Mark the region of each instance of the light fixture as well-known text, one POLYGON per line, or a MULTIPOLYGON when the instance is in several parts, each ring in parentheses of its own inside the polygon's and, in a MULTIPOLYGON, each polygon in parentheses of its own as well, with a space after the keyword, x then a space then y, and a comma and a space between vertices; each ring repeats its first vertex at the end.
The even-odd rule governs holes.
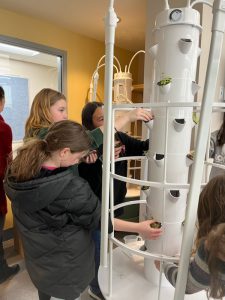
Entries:
POLYGON ((0 51, 16 54, 27 56, 34 56, 39 54, 39 52, 34 50, 24 48, 12 45, 1 43, 0 44, 0 51))

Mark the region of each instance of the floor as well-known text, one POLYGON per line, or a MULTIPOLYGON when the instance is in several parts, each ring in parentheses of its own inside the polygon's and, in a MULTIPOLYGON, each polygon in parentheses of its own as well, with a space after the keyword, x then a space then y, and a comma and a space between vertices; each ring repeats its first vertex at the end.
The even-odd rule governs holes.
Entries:
MULTIPOLYGON (((0 284, 0 300, 38 300, 37 290, 32 283, 26 270, 23 258, 15 251, 14 247, 13 240, 4 243, 6 259, 7 258, 8 265, 12 265, 16 263, 20 265, 20 270, 18 274, 13 277, 9 280, 2 284, 0 284)), ((81 296, 81 300, 89 300, 93 299, 88 295, 87 288, 81 296)), ((118 232, 117 231, 116 235, 119 240, 123 240, 123 236, 128 233, 118 232)))
MULTIPOLYGON (((0 284, 0 300, 38 300, 37 290, 36 289, 32 283, 27 272, 25 268, 24 261, 21 256, 16 253, 13 246, 9 246, 11 247, 7 247, 5 251, 8 263, 10 265, 17 263, 19 264, 21 269, 20 272, 9 280, 2 284, 0 284)), ((86 289, 81 297, 81 300, 89 300, 91 299, 88 294, 86 289)))

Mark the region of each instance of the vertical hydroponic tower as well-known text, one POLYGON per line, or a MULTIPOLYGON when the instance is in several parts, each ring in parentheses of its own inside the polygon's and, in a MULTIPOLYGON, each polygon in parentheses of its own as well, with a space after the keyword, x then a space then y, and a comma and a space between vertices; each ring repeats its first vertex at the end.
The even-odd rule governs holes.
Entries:
MULTIPOLYGON (((190 150, 191 137, 193 125, 192 117, 194 96, 198 89, 198 85, 195 83, 197 62, 200 53, 199 42, 199 37, 201 30, 199 12, 189 7, 184 8, 166 9, 157 16, 154 33, 155 40, 155 44, 150 48, 150 52, 154 59, 153 92, 151 101, 158 103, 159 107, 153 109, 155 115, 155 119, 150 134, 149 167, 148 177, 149 181, 158 182, 172 185, 168 188, 164 186, 160 188, 151 187, 148 193, 147 200, 147 218, 152 217, 163 224, 164 233, 161 239, 154 241, 147 241, 147 248, 150 253, 161 253, 171 256, 175 256, 180 253, 180 248, 183 229, 183 223, 185 216, 187 193, 187 189, 179 188, 188 183, 189 166, 189 162, 186 156, 190 150)), ((145 273, 147 278, 154 282, 158 283, 158 274, 153 265, 153 261, 145 259, 145 273)))
MULTIPOLYGON (((114 0, 109 0, 109 7, 106 19, 106 65, 105 88, 105 111, 106 115, 104 136, 103 193, 101 232, 101 262, 99 270, 99 282, 103 294, 107 300, 130 299, 172 299, 176 300, 187 299, 198 300, 207 298, 205 291, 191 295, 185 296, 186 281, 193 239, 197 208, 202 176, 211 115, 212 103, 215 96, 217 78, 221 57, 225 27, 225 0, 214 0, 213 5, 210 1, 204 0, 187 1, 187 7, 183 8, 170 9, 167 1, 165 0, 165 10, 157 16, 155 30, 155 41, 150 50, 155 60, 151 103, 131 104, 124 104, 129 107, 151 107, 155 114, 154 126, 149 126, 150 130, 149 172, 148 181, 126 178, 115 174, 114 165, 114 145, 113 141, 114 131, 112 102, 113 58, 114 38, 117 18, 113 8, 114 0), (147 242, 147 251, 136 250, 126 245, 117 239, 114 234, 108 235, 109 182, 111 186, 111 199, 110 204, 111 214, 113 210, 113 178, 139 185, 151 187, 147 191, 147 218, 152 217, 163 224, 164 234, 160 240, 147 242), (194 103, 194 96, 199 87, 195 82, 197 61, 200 51, 198 44, 199 36, 201 30, 199 13, 191 8, 201 2, 213 6, 213 15, 212 34, 205 85, 202 104, 194 103), (173 261, 179 260, 173 257, 180 252, 181 247, 181 252, 175 293, 171 286, 162 289, 160 273, 155 270, 152 260, 173 261), (195 156, 190 179, 190 189, 188 181, 190 164, 186 156, 190 149, 192 129, 193 125, 192 118, 193 107, 201 106, 200 120, 195 148, 195 156), (110 170, 110 146, 112 154, 112 162, 110 170), (146 276, 149 280, 144 279, 144 268, 146 276), (182 226, 186 214, 185 226, 182 226), (113 244, 119 246, 114 249, 113 244), (142 257, 146 258, 145 264, 142 257)), ((145 80, 145 92, 148 91, 150 81, 145 80)), ((131 202, 144 203, 144 199, 131 202)), ((149 98, 146 92, 144 98, 145 102, 149 98)), ((125 107, 118 105, 117 110, 125 107)), ((131 205, 126 203, 122 206, 131 205)), ((119 158, 123 160, 128 158, 119 158)))

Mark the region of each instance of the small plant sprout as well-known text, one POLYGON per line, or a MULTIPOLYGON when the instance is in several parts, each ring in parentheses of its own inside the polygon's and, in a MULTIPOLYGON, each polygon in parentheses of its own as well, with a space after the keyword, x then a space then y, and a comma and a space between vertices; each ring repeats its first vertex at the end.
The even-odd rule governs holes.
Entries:
POLYGON ((162 86, 164 86, 172 82, 172 78, 169 76, 165 76, 163 73, 162 78, 158 83, 157 81, 157 85, 162 86))
POLYGON ((199 114, 198 114, 195 112, 192 113, 192 118, 193 122, 197 125, 199 124, 199 120, 200 118, 199 114))
POLYGON ((162 224, 160 222, 156 221, 155 222, 150 224, 150 227, 153 228, 158 229, 156 228, 161 228, 162 226, 162 224))

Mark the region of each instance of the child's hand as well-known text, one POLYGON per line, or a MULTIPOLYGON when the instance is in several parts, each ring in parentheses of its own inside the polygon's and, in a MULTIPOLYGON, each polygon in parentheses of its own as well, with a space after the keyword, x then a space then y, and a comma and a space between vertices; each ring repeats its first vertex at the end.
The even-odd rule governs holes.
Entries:
POLYGON ((155 266, 159 272, 160 270, 160 261, 155 260, 154 262, 155 266))
POLYGON ((115 159, 119 158, 120 154, 123 149, 123 145, 119 142, 121 141, 116 141, 115 144, 114 153, 114 157, 115 159))
POLYGON ((138 225, 138 233, 143 237, 141 238, 146 239, 153 240, 159 238, 162 234, 162 228, 151 228, 150 225, 151 224, 155 222, 155 220, 145 220, 147 221, 140 222, 138 225))
POLYGON ((97 153, 97 151, 95 150, 91 152, 89 154, 83 158, 83 162, 88 163, 86 164, 90 164, 95 163, 98 158, 97 153))
POLYGON ((131 111, 127 113, 129 118, 130 122, 133 122, 139 120, 145 121, 147 122, 155 118, 154 117, 154 116, 152 112, 141 108, 136 108, 138 109, 131 110, 131 111))

